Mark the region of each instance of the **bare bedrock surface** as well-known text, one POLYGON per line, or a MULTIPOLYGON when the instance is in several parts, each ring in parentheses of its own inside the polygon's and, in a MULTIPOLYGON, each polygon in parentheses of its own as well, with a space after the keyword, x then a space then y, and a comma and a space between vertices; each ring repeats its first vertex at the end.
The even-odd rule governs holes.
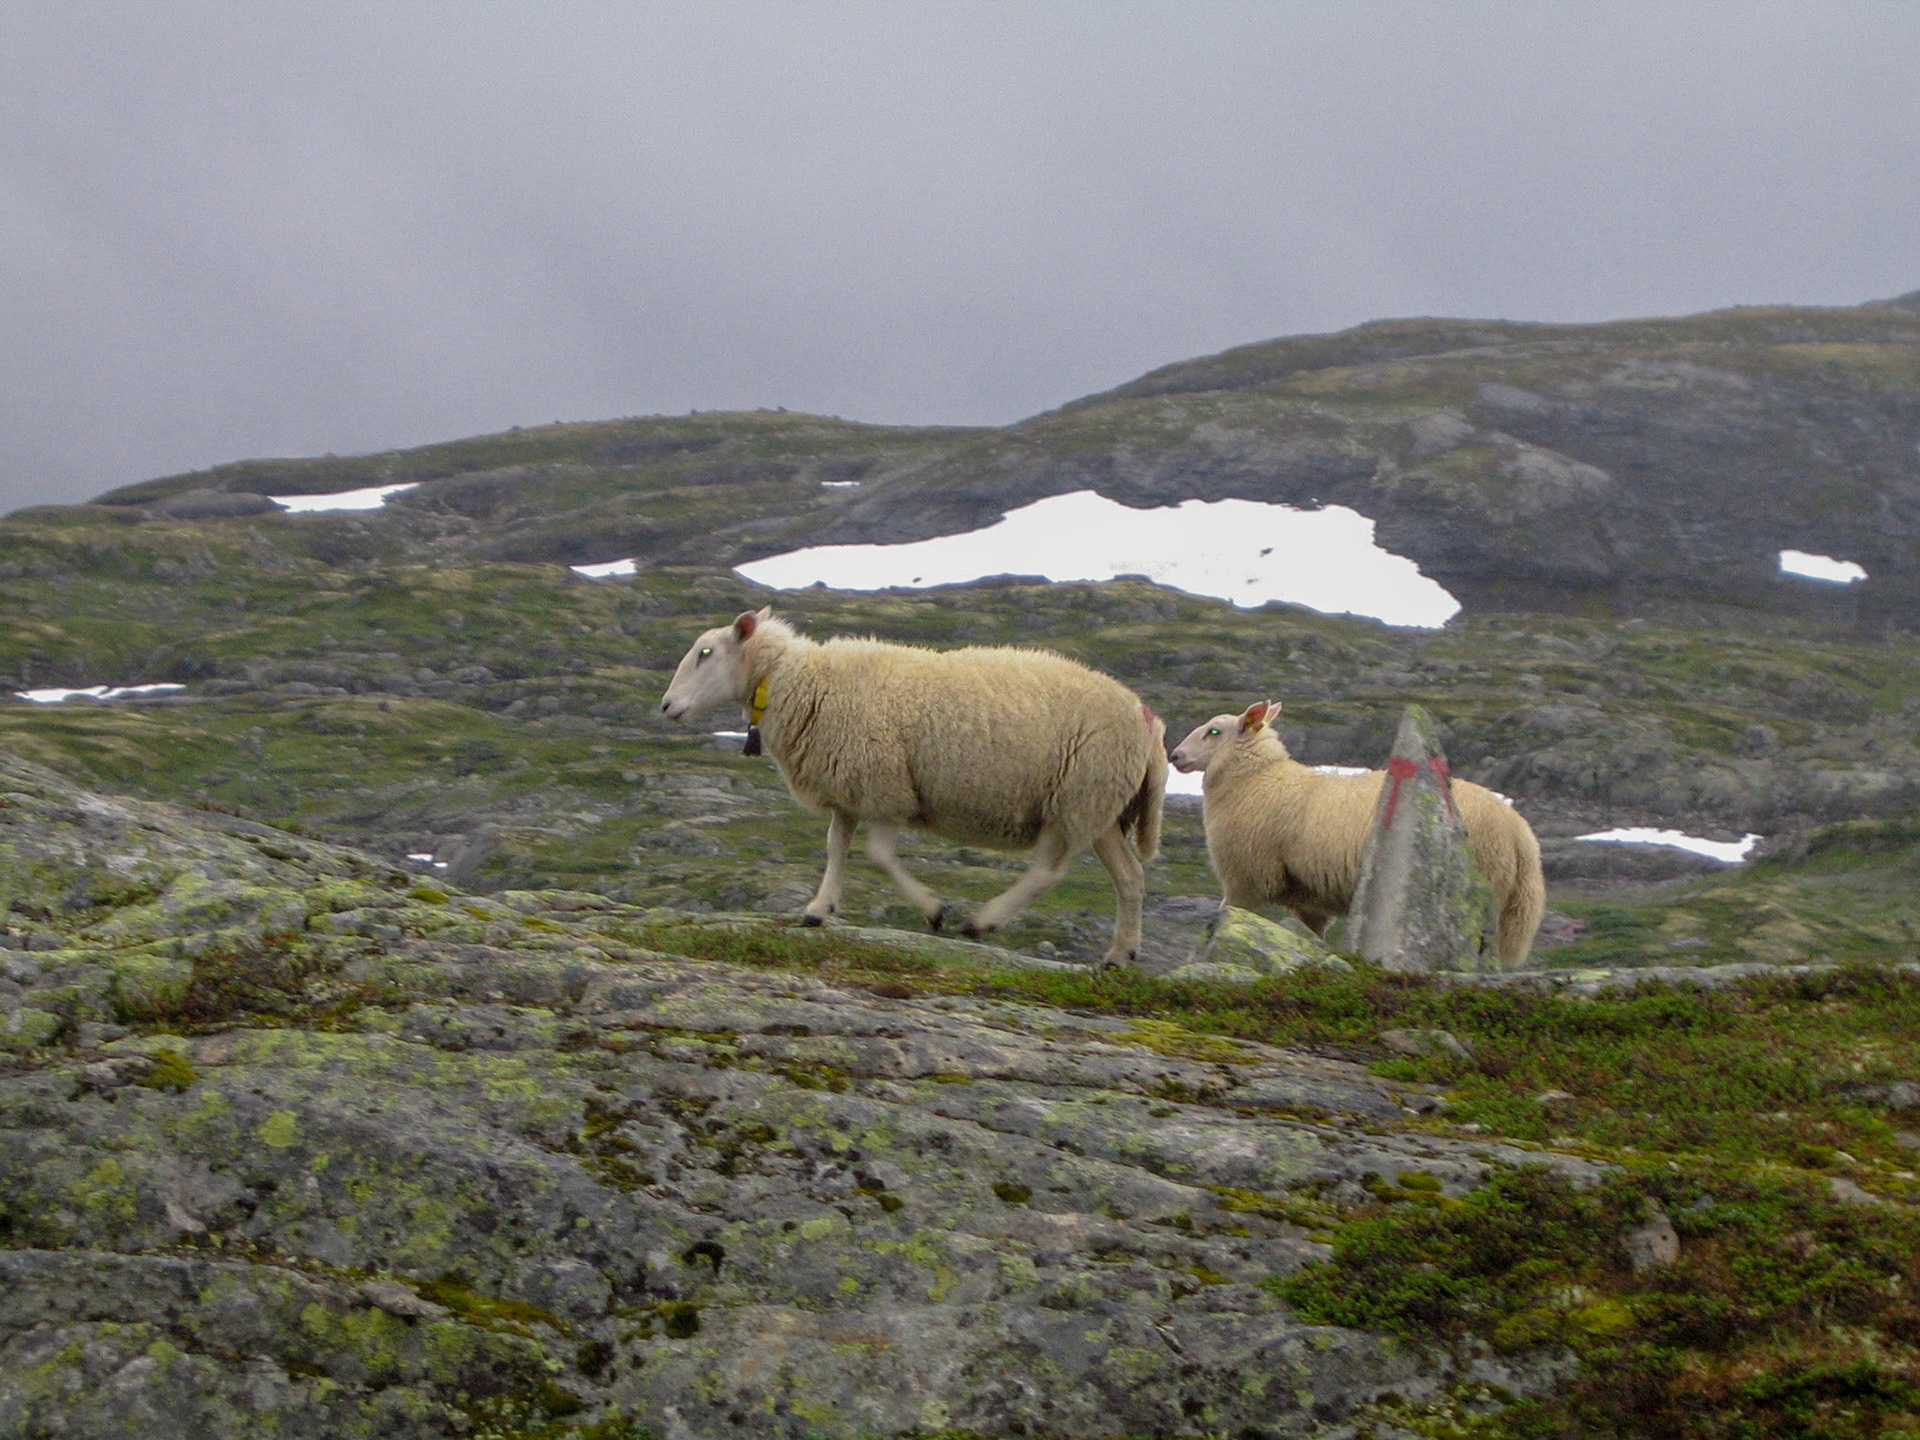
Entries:
POLYGON ((483 899, 441 893, 335 848, 147 803, 94 798, 46 772, 7 762, 0 814, 16 928, 30 910, 60 946, 7 953, 10 1057, 0 1083, 0 1433, 79 1436, 507 1434, 622 1415, 663 1435, 869 1435, 950 1427, 987 1434, 1330 1434, 1384 1391, 1414 1398, 1469 1375, 1521 1390, 1549 1382, 1551 1364, 1428 1352, 1366 1333, 1304 1324, 1261 1283, 1326 1253, 1315 1237, 1331 1203, 1362 1198, 1365 1178, 1423 1170, 1456 1195, 1503 1162, 1585 1163, 1447 1133, 1432 1123, 1433 1097, 1343 1062, 1191 1035, 1174 1027, 964 996, 893 998, 792 973, 701 963, 622 942, 622 908, 562 893, 483 899), (285 1024, 220 1024, 211 980, 252 967, 311 1003, 285 1024), (229 896, 188 915, 185 893, 229 896))

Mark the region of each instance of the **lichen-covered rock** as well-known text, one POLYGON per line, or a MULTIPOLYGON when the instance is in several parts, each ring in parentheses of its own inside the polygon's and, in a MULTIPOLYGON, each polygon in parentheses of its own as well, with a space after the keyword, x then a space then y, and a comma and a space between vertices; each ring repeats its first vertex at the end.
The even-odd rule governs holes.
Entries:
MULTIPOLYGON (((1087 1434, 1232 1428, 1303 1434, 1385 1390, 1420 1394, 1443 1383, 1452 1362, 1370 1336, 1300 1324, 1259 1283, 1326 1252, 1311 1236, 1324 1213, 1296 1192, 1359 1201, 1369 1176, 1425 1170, 1456 1194, 1513 1153, 1391 1128, 1415 1096, 1350 1065, 1186 1035, 1173 1028, 958 997, 896 1002, 798 977, 667 960, 576 965, 555 1008, 423 999, 356 1034, 241 1029, 189 1041, 151 1036, 108 1044, 104 1059, 186 1045, 196 1079, 179 1093, 132 1084, 106 1090, 65 1057, 0 1083, 0 1225, 34 1253, 120 1277, 132 1252, 250 1257, 238 1274, 403 1277, 442 1307, 447 1276, 489 1314, 515 1316, 564 1391, 656 1420, 673 1406, 695 1433, 863 1435, 944 1424, 995 1434, 1016 1423, 1087 1434)), ((108 1319, 63 1319, 59 1347, 25 1323, 0 1340, 61 1373, 33 1394, 91 1394, 111 1379, 91 1359, 108 1319)), ((193 1415, 215 1435, 246 1367, 185 1343, 169 1324, 168 1394, 199 1395, 193 1415)), ((461 1409, 455 1389, 386 1359, 343 1385, 340 1415, 372 1411, 388 1387, 410 1388, 435 1416, 461 1409)), ((329 1346, 353 1342, 348 1319, 273 1321, 272 1352, 307 1365, 308 1328, 329 1346)), ((477 950, 439 962, 475 972, 454 991, 494 989, 518 959, 477 950)), ((432 1318, 374 1298, 394 1336, 367 1339, 382 1355, 432 1318)), ((297 1374, 268 1405, 296 1411, 297 1374)))
MULTIPOLYGON (((1381 1178, 1419 1171, 1456 1196, 1501 1164, 1545 1161, 1590 1177, 1587 1163, 1407 1126, 1435 1097, 1339 1061, 1192 1033, 1154 1018, 1091 1016, 987 998, 845 988, 804 974, 700 962, 649 947, 677 934, 714 941, 761 919, 680 920, 582 895, 463 896, 413 884, 352 853, 229 827, 227 821, 118 800, 89 811, 57 777, 8 768, 11 855, 39 855, 14 893, 61 918, 75 948, 21 957, 11 1022, 25 1037, 0 1086, 0 1433, 207 1437, 611 1433, 628 1421, 660 1434, 855 1437, 935 1430, 1076 1435, 1328 1432, 1386 1393, 1417 1399, 1472 1380, 1523 1389, 1552 1379, 1546 1369, 1302 1322, 1265 1283, 1327 1253, 1322 1229, 1381 1178), (249 886, 307 898, 309 917, 351 920, 173 955, 163 928, 113 925, 113 914, 173 893, 190 869, 218 896, 249 886), (114 855, 153 886, 148 896, 62 909, 73 875, 110 873, 114 855)), ((992 948, 872 931, 832 932, 924 965, 991 968, 992 948)), ((177 907, 178 924, 229 918, 177 907)))
POLYGON ((1317 967, 1348 972, 1352 967, 1316 938, 1247 911, 1222 904, 1208 926, 1202 946, 1193 961, 1168 972, 1171 978, 1257 979, 1317 967))

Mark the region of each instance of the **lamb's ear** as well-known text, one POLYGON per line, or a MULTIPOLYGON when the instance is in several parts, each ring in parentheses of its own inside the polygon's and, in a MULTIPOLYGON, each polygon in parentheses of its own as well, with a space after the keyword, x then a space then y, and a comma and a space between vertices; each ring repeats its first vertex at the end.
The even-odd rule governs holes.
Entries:
POLYGON ((737 639, 743 641, 751 637, 764 613, 759 614, 749 611, 740 614, 733 623, 733 629, 737 639))
POLYGON ((1260 729, 1266 722, 1270 710, 1277 710, 1277 706, 1265 701, 1259 701, 1250 706, 1240 717, 1240 727, 1244 733, 1251 733, 1260 729))

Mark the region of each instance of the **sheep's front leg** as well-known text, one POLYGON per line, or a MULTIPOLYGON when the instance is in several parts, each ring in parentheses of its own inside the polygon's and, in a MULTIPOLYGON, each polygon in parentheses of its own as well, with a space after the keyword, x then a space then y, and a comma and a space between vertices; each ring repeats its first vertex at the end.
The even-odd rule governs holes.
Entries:
POLYGON ((1115 824, 1094 841, 1094 851, 1113 879, 1117 898, 1115 930, 1112 944, 1101 960, 1103 965, 1128 965, 1137 960, 1141 940, 1144 893, 1144 869, 1135 849, 1119 825, 1115 824))
POLYGON ((962 928, 962 934, 975 938, 1002 926, 1034 899, 1056 884, 1063 877, 1072 853, 1064 837, 1055 831, 1043 831, 1031 858, 1027 871, 1008 889, 982 906, 962 928))
POLYGON ((834 810, 830 814, 827 842, 826 866, 818 892, 802 913, 802 924, 812 926, 822 925, 826 918, 837 912, 843 888, 845 865, 856 821, 844 812, 834 810))
POLYGON ((903 894, 923 915, 934 929, 939 929, 943 918, 944 906, 938 896, 915 878, 899 859, 895 848, 901 831, 899 826, 869 822, 867 828, 866 849, 869 856, 903 894))

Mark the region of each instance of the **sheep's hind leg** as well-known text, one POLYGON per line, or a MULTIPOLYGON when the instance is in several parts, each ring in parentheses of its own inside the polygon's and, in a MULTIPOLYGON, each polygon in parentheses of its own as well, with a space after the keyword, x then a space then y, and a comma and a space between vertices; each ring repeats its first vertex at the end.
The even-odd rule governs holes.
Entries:
POLYGON ((826 866, 818 892, 802 913, 802 925, 815 926, 823 924, 826 918, 837 912, 844 881, 845 864, 856 822, 853 817, 837 810, 831 812, 827 838, 827 855, 826 866))
POLYGON ((933 929, 938 930, 941 926, 945 907, 937 895, 916 879, 899 859, 895 848, 901 831, 899 826, 868 822, 866 845, 868 855, 909 901, 922 913, 933 929))
POLYGON ((1113 942, 1102 958, 1102 965, 1130 965, 1137 960, 1141 939, 1144 892, 1144 869, 1135 848, 1117 823, 1094 841, 1094 851, 1113 879, 1117 898, 1116 918, 1113 942))
POLYGON ((962 933, 971 939, 1001 927, 1035 898, 1059 882, 1064 874, 1073 852, 1060 832, 1049 830, 1042 832, 1026 872, 1008 889, 982 906, 962 928, 962 933))

